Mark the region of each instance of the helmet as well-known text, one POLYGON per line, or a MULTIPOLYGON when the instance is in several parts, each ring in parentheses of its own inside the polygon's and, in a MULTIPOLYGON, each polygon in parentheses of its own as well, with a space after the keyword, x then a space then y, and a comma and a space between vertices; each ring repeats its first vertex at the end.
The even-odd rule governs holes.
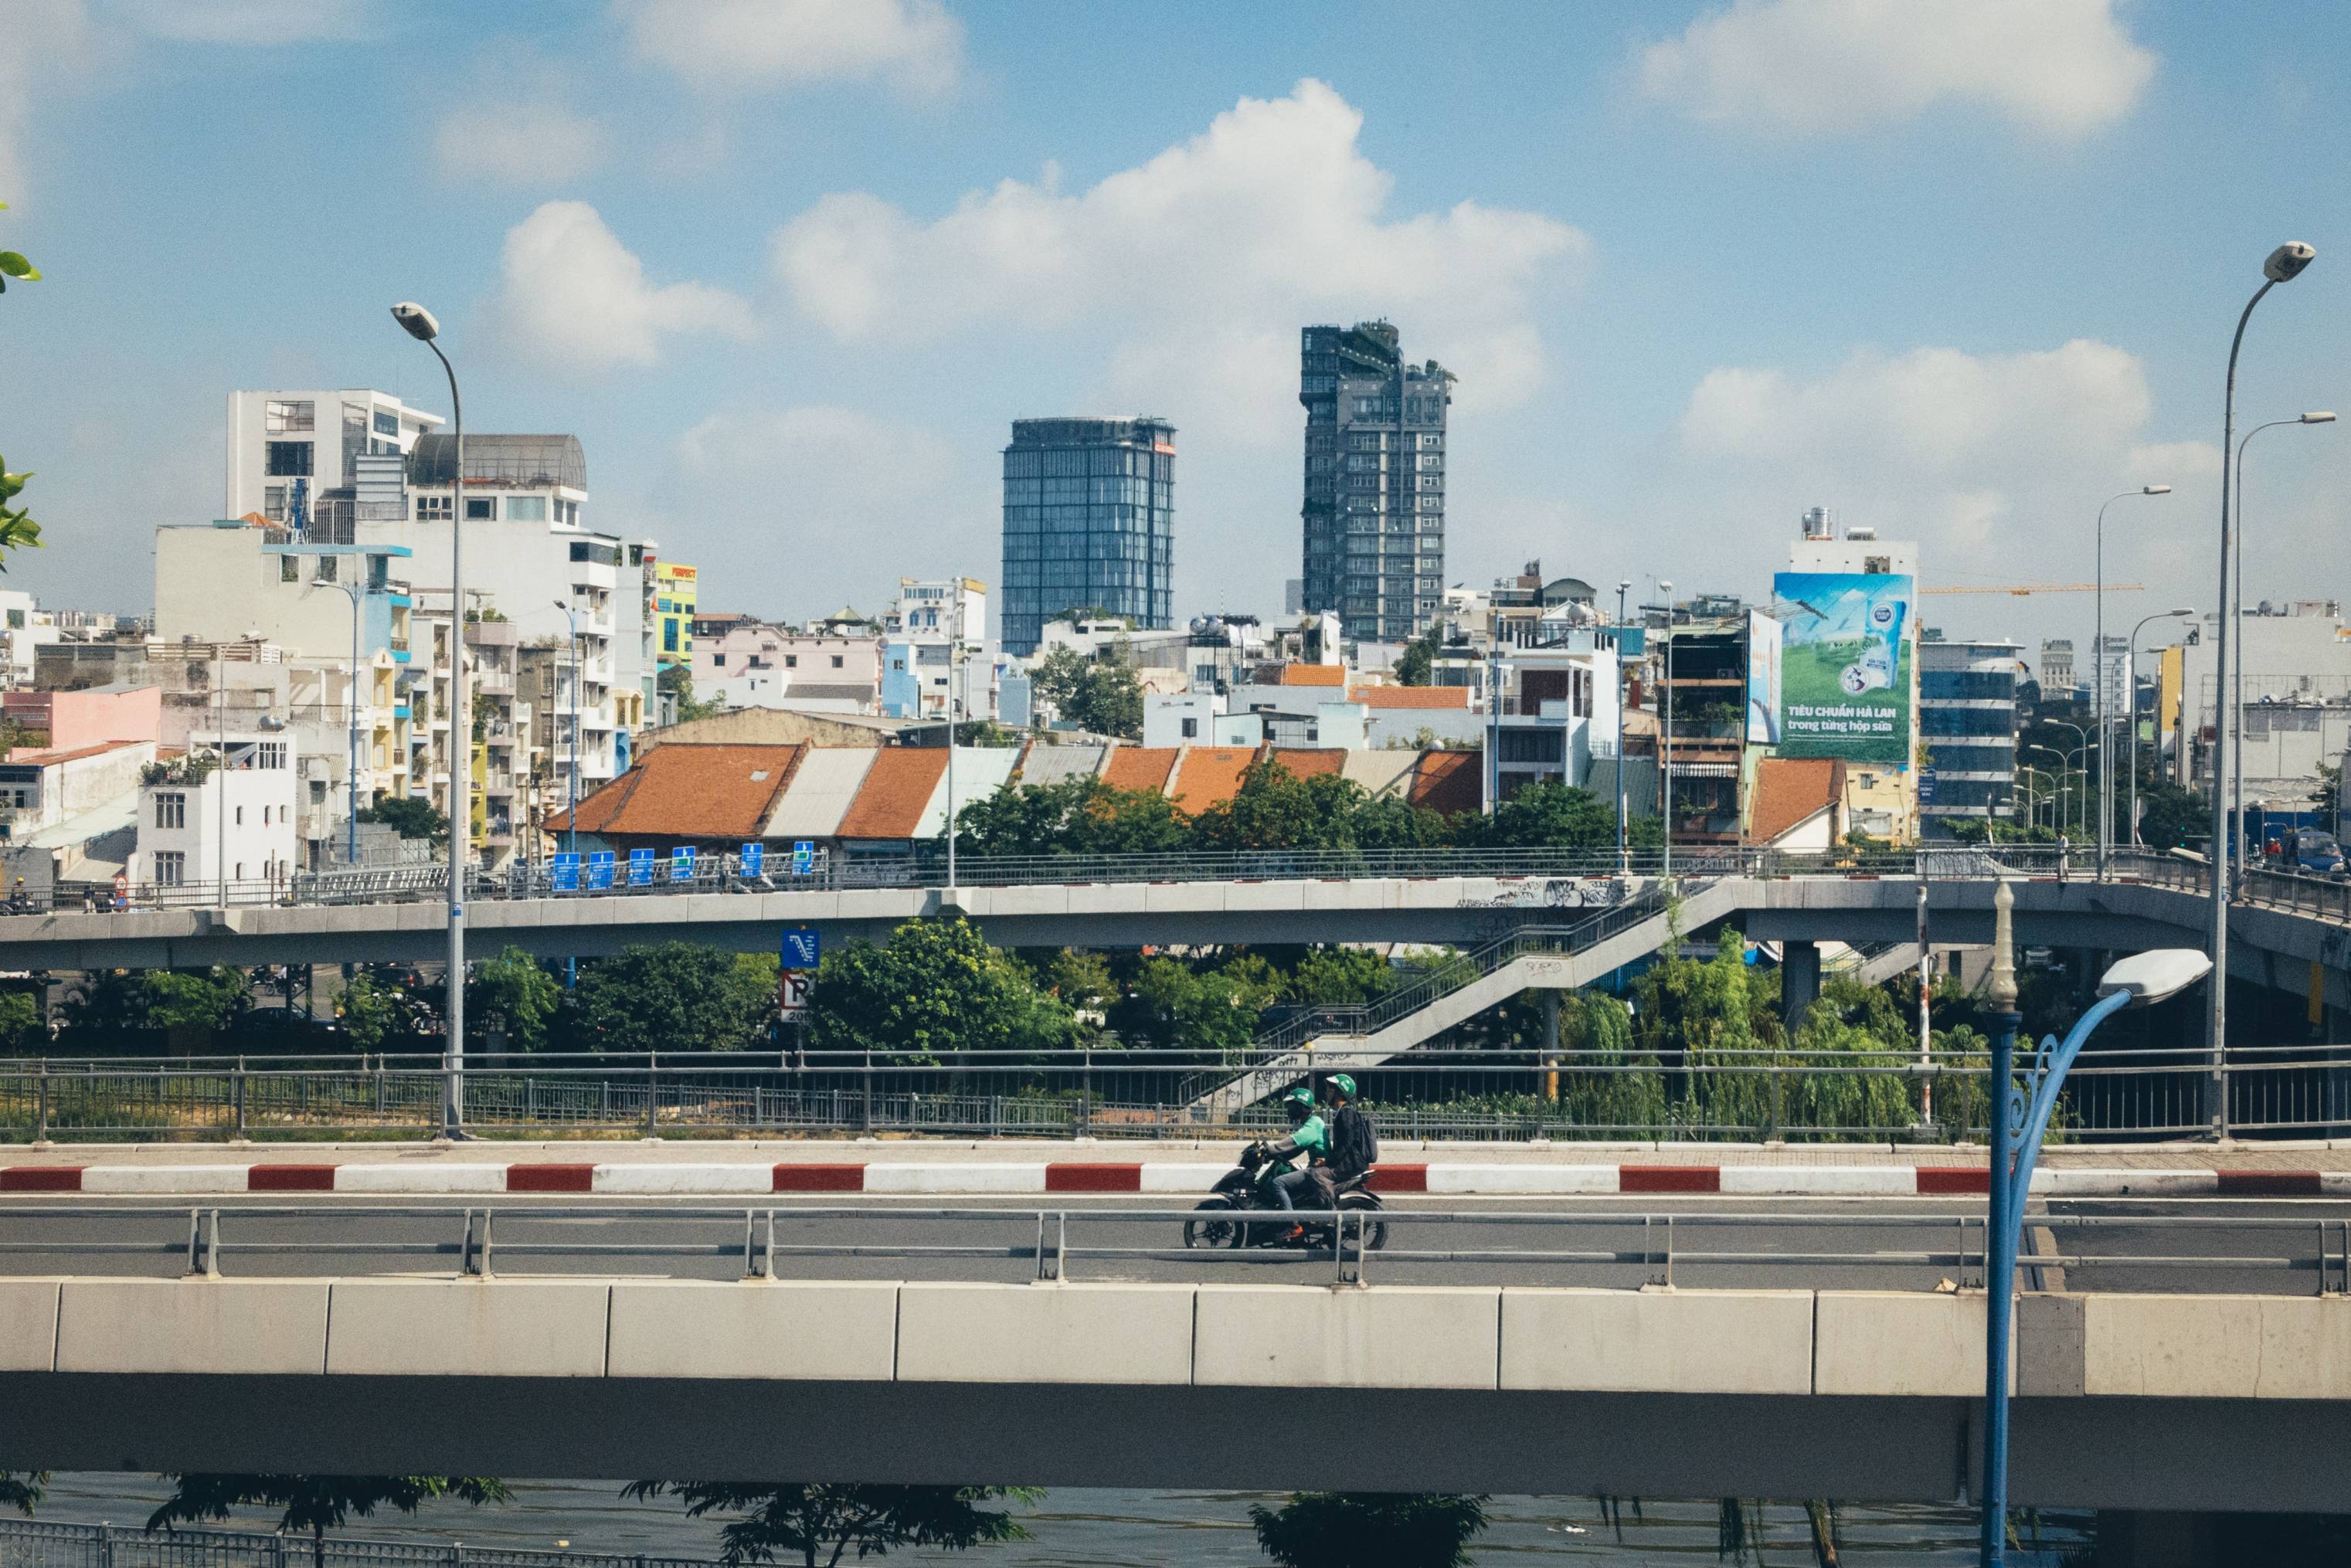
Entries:
POLYGON ((1302 1086, 1292 1091, 1284 1097, 1283 1108, 1286 1118, 1292 1126, 1301 1125, 1313 1113, 1313 1099, 1311 1092, 1302 1086))
POLYGON ((1357 1092, 1355 1082, 1351 1075, 1344 1073, 1333 1073, 1327 1081, 1330 1087, 1336 1095, 1348 1099, 1355 1098, 1357 1092))

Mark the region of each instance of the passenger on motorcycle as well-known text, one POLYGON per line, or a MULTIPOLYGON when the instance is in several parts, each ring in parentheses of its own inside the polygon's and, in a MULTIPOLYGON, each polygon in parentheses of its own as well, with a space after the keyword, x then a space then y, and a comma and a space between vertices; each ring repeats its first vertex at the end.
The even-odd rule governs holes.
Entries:
MULTIPOLYGON (((1302 1085, 1291 1091, 1283 1100, 1283 1110, 1292 1130, 1290 1136, 1279 1143, 1258 1146, 1259 1157, 1285 1163, 1303 1152, 1311 1160, 1328 1155, 1329 1141, 1326 1124, 1316 1111, 1312 1092, 1302 1085)), ((1280 1209, 1295 1211, 1297 1195, 1311 1186, 1316 1179, 1310 1169, 1290 1169, 1275 1177, 1269 1185, 1280 1209)))
POLYGON ((1334 1073, 1325 1082, 1325 1095, 1330 1104, 1325 1161, 1335 1196, 1338 1187, 1365 1178, 1378 1157, 1378 1143, 1369 1117, 1353 1103, 1356 1096, 1356 1084, 1349 1073, 1334 1073))

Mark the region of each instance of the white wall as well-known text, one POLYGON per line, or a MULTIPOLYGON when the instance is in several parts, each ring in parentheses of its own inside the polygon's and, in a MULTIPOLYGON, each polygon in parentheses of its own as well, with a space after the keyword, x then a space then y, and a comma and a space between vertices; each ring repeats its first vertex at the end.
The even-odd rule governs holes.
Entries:
POLYGON ((232 758, 251 743, 263 742, 278 747, 277 765, 268 765, 266 751, 254 766, 215 769, 196 785, 159 784, 141 790, 138 824, 138 848, 130 873, 134 883, 153 883, 160 880, 158 854, 181 854, 180 881, 189 883, 230 880, 259 881, 288 875, 302 863, 297 820, 298 775, 290 738, 281 736, 228 737, 232 758), (164 826, 158 797, 180 797, 179 826, 164 826))

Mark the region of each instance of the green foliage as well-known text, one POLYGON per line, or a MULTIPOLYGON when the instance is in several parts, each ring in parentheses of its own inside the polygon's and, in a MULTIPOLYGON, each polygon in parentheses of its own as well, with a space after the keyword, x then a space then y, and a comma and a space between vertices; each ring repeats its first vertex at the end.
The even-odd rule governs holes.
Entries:
POLYGON ((46 1038, 46 1023, 41 998, 35 992, 23 989, 0 990, 0 1050, 20 1051, 36 1041, 46 1038))
POLYGON ((49 1473, 45 1471, 18 1473, 0 1470, 0 1509, 13 1509, 27 1518, 32 1517, 45 1494, 49 1473))
POLYGON ((362 823, 380 823, 392 828, 403 839, 427 839, 435 846, 445 846, 449 837, 448 819, 422 796, 394 797, 380 797, 372 806, 360 809, 357 818, 362 823))
POLYGON ((202 784, 220 764, 216 752, 188 752, 180 758, 141 765, 140 778, 141 785, 148 787, 166 786, 192 788, 202 784))
POLYGON ((1470 1562, 1467 1545, 1488 1527, 1483 1497, 1445 1493, 1297 1492, 1280 1510, 1252 1504, 1249 1516, 1262 1551, 1283 1568, 1457 1568, 1470 1562))
POLYGON ((885 945, 854 940, 826 954, 819 969, 808 1016, 811 1045, 818 1050, 861 1051, 929 1064, 964 1051, 1031 1052, 1065 1047, 1076 1040, 1076 1022, 1066 1000, 1040 990, 1028 967, 987 944, 976 927, 960 919, 912 921, 898 927, 885 945))
POLYGON ((519 947, 509 946, 495 957, 471 966, 465 992, 468 1027, 480 1028, 495 1018, 504 1028, 509 1049, 535 1051, 544 1047, 564 993, 560 985, 539 962, 519 947))
POLYGON ((390 966, 367 966, 356 972, 336 1001, 336 1010, 350 1045, 363 1052, 378 1052, 417 1036, 437 1032, 443 1028, 438 988, 421 987, 407 971, 390 966))
MULTIPOLYGON (((7 280, 13 278, 21 281, 40 281, 43 276, 23 254, 9 250, 0 250, 0 293, 5 293, 7 280)), ((0 210, 5 210, 7 204, 0 201, 0 210)))
MULTIPOLYGON (((33 475, 29 472, 13 473, 6 471, 5 457, 0 457, 0 571, 5 571, 5 557, 10 550, 42 547, 39 525, 32 517, 27 508, 11 506, 33 475)), ((0 253, 1 258, 14 253, 0 253)))
POLYGON ((1406 686, 1422 686, 1429 685, 1433 674, 1433 660, 1439 647, 1439 632, 1434 628, 1407 643, 1395 666, 1395 674, 1399 685, 1406 686))
POLYGON ((691 668, 683 663, 663 666, 657 677, 657 685, 660 692, 675 696, 675 722, 683 723, 712 716, 726 710, 726 703, 718 698, 696 700, 691 668))
POLYGON ((1355 821, 1368 801, 1361 787, 1334 773, 1301 778, 1268 757, 1251 763, 1234 796, 1200 812, 1191 822, 1196 846, 1214 850, 1289 849, 1356 849, 1355 821))
POLYGON ((616 955, 582 967, 562 1016, 569 1049, 641 1053, 651 1051, 694 1053, 746 1049, 768 1021, 774 1003, 778 959, 773 955, 737 955, 685 941, 628 946, 616 955))
POLYGON ((1120 992, 1107 958, 1099 953, 1064 949, 1054 951, 1041 967, 1038 984, 1073 1011, 1100 1012, 1117 998, 1120 992))
POLYGON ((240 1506, 280 1509, 279 1531, 307 1530, 312 1534, 314 1563, 324 1563, 324 1531, 342 1526, 350 1516, 370 1517, 381 1507, 412 1513, 423 1502, 447 1497, 478 1505, 508 1501, 512 1494, 503 1481, 492 1478, 420 1476, 347 1476, 238 1474, 179 1474, 174 1493, 150 1516, 145 1526, 151 1533, 177 1522, 227 1520, 240 1506))
POLYGON ((2158 783, 2140 787, 2139 797, 2141 813, 2140 838, 2145 846, 2160 852, 2194 840, 2200 842, 2210 837, 2210 803, 2205 797, 2174 784, 2158 783))
POLYGON ((1394 988, 1396 977, 1393 966, 1382 956, 1361 948, 1336 946, 1306 949, 1280 986, 1280 1000, 1293 1004, 1332 1006, 1358 1005, 1374 1000, 1394 988))
POLYGON ((1123 1038, 1157 1048, 1215 1051, 1231 1057, 1246 1050, 1257 1030, 1259 1016, 1281 990, 1281 978, 1268 961, 1253 954, 1240 954, 1214 967, 1202 967, 1167 957, 1146 958, 1139 967, 1128 1003, 1115 1015, 1123 1038))
POLYGON ((729 1568, 795 1559, 810 1568, 838 1564, 852 1551, 860 1562, 907 1545, 952 1552, 1028 1538, 1026 1531, 1008 1513, 978 1506, 1001 1497, 1031 1503, 1043 1494, 1030 1488, 745 1483, 647 1480, 632 1483, 622 1495, 634 1500, 674 1494, 694 1519, 720 1511, 740 1515, 726 1521, 721 1532, 721 1562, 729 1568))
POLYGON ((1480 823, 1479 841, 1489 848, 1557 847, 1592 849, 1614 846, 1615 840, 1615 820, 1613 806, 1586 790, 1549 781, 1541 781, 1527 786, 1499 805, 1491 817, 1480 823))
POLYGON ((1143 713, 1141 683, 1123 642, 1109 660, 1092 660, 1067 644, 1055 647, 1037 665, 1031 674, 1032 689, 1040 702, 1050 705, 1062 721, 1093 733, 1134 740, 1141 739, 1143 713))
POLYGON ((225 1030, 250 1006, 242 971, 225 967, 198 970, 95 971, 86 974, 60 1005, 62 1022, 75 1029, 119 1030, 155 1029, 211 1032, 225 1030))
POLYGON ((1189 847, 1188 821, 1173 803, 1156 790, 1123 790, 1089 775, 1051 785, 1014 785, 964 806, 957 813, 957 848, 962 853, 998 855, 1094 854, 1169 852, 1189 847))

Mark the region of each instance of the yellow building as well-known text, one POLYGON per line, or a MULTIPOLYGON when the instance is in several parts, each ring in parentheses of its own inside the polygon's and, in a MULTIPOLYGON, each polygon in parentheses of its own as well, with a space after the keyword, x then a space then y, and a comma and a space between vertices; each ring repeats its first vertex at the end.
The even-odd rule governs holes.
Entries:
POLYGON ((657 626, 656 655, 659 665, 690 664, 693 649, 692 626, 697 605, 697 568, 664 559, 655 565, 655 609, 657 626))

